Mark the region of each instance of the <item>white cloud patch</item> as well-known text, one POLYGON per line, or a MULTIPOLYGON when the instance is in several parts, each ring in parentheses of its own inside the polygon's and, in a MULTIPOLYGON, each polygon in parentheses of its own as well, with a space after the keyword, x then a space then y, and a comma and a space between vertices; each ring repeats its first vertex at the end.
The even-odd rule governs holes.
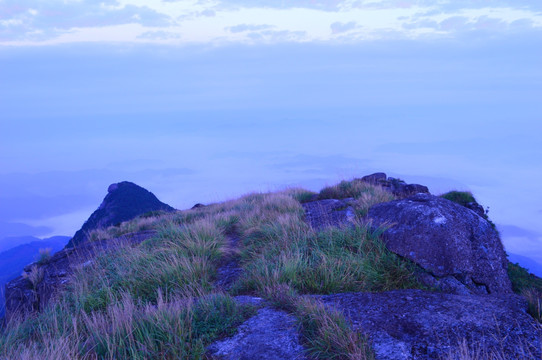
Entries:
POLYGON ((106 42, 113 41, 134 42, 147 42, 155 40, 161 43, 182 44, 205 43, 247 43, 292 41, 305 42, 311 41, 320 42, 343 41, 354 42, 383 39, 416 39, 428 37, 446 37, 463 36, 467 33, 495 33, 500 34, 524 32, 542 28, 542 6, 529 5, 526 0, 485 2, 457 1, 445 0, 438 2, 426 0, 244 0, 110 0, 98 2, 89 0, 50 2, 42 0, 4 0, 0 5, 0 45, 25 45, 85 41, 106 42), (102 30, 121 26, 124 35, 108 35, 102 30))
POLYGON ((165 14, 160 13, 146 6, 126 5, 120 5, 115 1, 106 1, 98 2, 87 0, 72 2, 57 2, 53 3, 42 1, 37 2, 25 0, 7 0, 0 3, 0 14, 4 14, 0 21, 0 30, 7 33, 2 40, 20 40, 45 39, 54 37, 77 28, 96 28, 108 26, 131 24, 137 24, 147 27, 166 27, 170 25, 170 18, 165 14))
POLYGON ((297 42, 302 41, 307 38, 307 33, 303 31, 291 31, 283 30, 279 31, 271 30, 267 30, 265 31, 248 33, 247 35, 251 40, 261 41, 265 43, 290 42, 297 42))
POLYGON ((351 30, 356 29, 358 26, 356 22, 355 21, 351 21, 346 23, 339 22, 335 22, 330 25, 333 34, 337 34, 347 32, 351 30))
POLYGON ((232 33, 237 33, 251 31, 255 31, 272 29, 275 26, 269 25, 263 25, 243 24, 239 24, 239 25, 228 27, 227 30, 232 33))
POLYGON ((206 9, 208 10, 204 10, 199 13, 199 15, 208 17, 212 17, 216 16, 216 12, 214 10, 206 9))
POLYGON ((147 40, 163 40, 180 39, 181 35, 177 33, 160 30, 158 31, 149 31, 145 32, 138 36, 138 39, 147 40))

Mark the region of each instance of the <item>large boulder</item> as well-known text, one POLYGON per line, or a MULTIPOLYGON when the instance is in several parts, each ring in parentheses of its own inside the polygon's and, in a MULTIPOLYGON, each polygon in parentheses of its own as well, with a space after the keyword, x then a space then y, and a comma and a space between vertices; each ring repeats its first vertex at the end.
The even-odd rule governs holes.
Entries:
POLYGON ((369 209, 368 216, 374 226, 386 228, 382 236, 388 248, 397 254, 413 261, 427 271, 421 278, 426 284, 439 287, 443 290, 457 293, 502 294, 512 293, 511 284, 507 274, 507 259, 498 233, 490 223, 475 212, 448 200, 427 194, 418 194, 408 198, 375 205, 369 209))
POLYGON ((143 188, 131 182, 124 181, 109 186, 108 193, 99 207, 89 218, 84 224, 80 230, 78 230, 68 244, 67 247, 72 247, 82 243, 88 240, 88 236, 94 229, 104 228, 124 222, 146 213, 156 211, 176 211, 172 207, 158 200, 155 195, 143 188))
POLYGON ((526 301, 515 295, 460 295, 430 292, 418 290, 397 290, 380 293, 352 293, 317 296, 325 303, 342 311, 350 321, 354 330, 369 336, 377 360, 479 359, 541 359, 542 333, 540 325, 526 312, 526 301))

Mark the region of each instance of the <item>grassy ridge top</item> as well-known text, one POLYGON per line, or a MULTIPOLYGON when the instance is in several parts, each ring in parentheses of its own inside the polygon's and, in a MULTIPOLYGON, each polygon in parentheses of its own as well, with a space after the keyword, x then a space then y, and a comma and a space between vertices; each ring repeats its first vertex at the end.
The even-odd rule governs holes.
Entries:
POLYGON ((415 266, 387 250, 380 238, 381 229, 371 229, 363 218, 369 207, 377 203, 392 200, 392 196, 380 188, 354 180, 323 189, 319 195, 299 188, 273 193, 252 193, 239 199, 172 213, 151 213, 122 224, 92 232, 88 238, 95 240, 115 238, 127 233, 155 229, 156 235, 136 246, 120 246, 99 256, 90 264, 76 271, 58 300, 36 316, 10 322, 0 335, 0 358, 21 359, 204 359, 206 346, 215 340, 233 333, 238 325, 254 313, 255 308, 234 302, 233 295, 247 294, 267 298, 277 306, 289 311, 298 317, 305 345, 312 355, 319 358, 354 359, 372 358, 372 354, 364 338, 353 333, 342 315, 327 309, 321 303, 303 298, 301 294, 327 294, 350 291, 380 291, 409 288, 421 288, 414 275, 415 266), (353 226, 315 231, 304 220, 303 200, 331 197, 340 198, 352 197, 356 218, 353 226), (242 274, 227 291, 217 285, 218 271, 225 257, 238 257, 242 274), (232 238, 240 239, 234 246, 232 238))

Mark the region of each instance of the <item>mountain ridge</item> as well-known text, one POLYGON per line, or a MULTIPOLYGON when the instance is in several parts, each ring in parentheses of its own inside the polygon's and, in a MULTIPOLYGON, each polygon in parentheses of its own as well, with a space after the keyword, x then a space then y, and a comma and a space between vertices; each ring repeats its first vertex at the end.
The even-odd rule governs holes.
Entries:
POLYGON ((189 210, 145 213, 123 223, 93 230, 84 242, 60 251, 47 262, 25 267, 26 274, 5 286, 11 300, 10 315, 17 311, 38 314, 10 324, 0 339, 7 357, 21 351, 45 358, 34 339, 47 337, 46 350, 60 359, 93 356, 100 358, 133 358, 134 350, 144 344, 144 353, 136 352, 141 359, 237 359, 241 356, 279 359, 322 358, 396 360, 469 359, 460 355, 464 346, 469 351, 482 347, 485 360, 493 357, 527 359, 540 357, 542 330, 531 305, 540 300, 541 281, 516 266, 511 274, 496 230, 472 195, 455 193, 450 199, 469 199, 463 203, 429 194, 427 188, 378 173, 327 187, 316 193, 296 188, 274 193, 252 193, 235 200, 193 207, 189 210), (47 328, 60 321, 68 325, 62 332, 36 333, 29 338, 18 330, 47 328), (66 332, 79 335, 66 343, 62 353, 52 347, 66 332), (400 249, 392 241, 406 237, 419 239, 400 249), (456 243, 446 243, 445 231, 455 231, 456 243), (283 332, 280 322, 296 324, 295 331, 283 332), (476 264, 478 258, 488 251, 486 260, 476 264), (435 245, 433 251, 423 244, 427 240, 435 245), (502 279, 493 284, 492 273, 502 279), (509 329, 502 337, 496 329, 509 329), (515 291, 524 297, 511 293, 510 280, 515 291), (413 228, 420 231, 415 235, 409 235, 413 228), (523 276, 520 284, 514 276, 523 276), (472 271, 473 260, 478 272, 472 271))
POLYGON ((87 240, 89 233, 98 228, 105 228, 132 219, 137 216, 148 212, 157 211, 163 211, 170 212, 176 209, 158 200, 155 195, 143 188, 131 182, 124 181, 109 185, 108 193, 96 211, 94 211, 81 228, 75 234, 66 247, 73 247, 87 240))

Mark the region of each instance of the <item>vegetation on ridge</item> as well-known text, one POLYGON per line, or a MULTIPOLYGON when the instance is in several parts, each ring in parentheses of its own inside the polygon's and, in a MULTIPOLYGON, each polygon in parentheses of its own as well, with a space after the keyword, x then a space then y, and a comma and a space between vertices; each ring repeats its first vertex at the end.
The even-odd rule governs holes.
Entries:
POLYGON ((477 204, 477 202, 474 197, 472 193, 468 191, 451 191, 441 195, 441 197, 454 202, 461 205, 465 207, 470 203, 474 203, 477 204))
POLYGON ((128 233, 149 230, 156 231, 153 237, 136 246, 120 245, 102 254, 75 273, 59 299, 40 313, 25 319, 12 319, 0 335, 0 358, 19 359, 204 359, 206 347, 215 340, 233 334, 238 325, 254 313, 254 307, 239 304, 231 297, 240 293, 264 297, 297 317, 305 345, 312 356, 325 359, 371 359, 373 355, 365 338, 353 332, 342 315, 329 309, 315 299, 308 300, 302 294, 326 294, 350 291, 378 291, 421 287, 414 275, 415 267, 409 262, 388 251, 380 239, 382 229, 372 230, 363 220, 369 207, 380 202, 392 200, 393 196, 378 187, 353 180, 323 189, 318 195, 302 189, 291 189, 275 193, 252 193, 239 199, 174 213, 161 212, 143 215, 133 220, 89 233, 90 240, 112 239, 128 233), (354 226, 316 231, 305 222, 301 202, 315 198, 355 198, 352 202, 357 216, 354 226), (227 292, 217 285, 218 271, 224 258, 233 254, 239 257, 242 274, 227 292), (231 242, 232 236, 240 239, 234 249, 231 242))

